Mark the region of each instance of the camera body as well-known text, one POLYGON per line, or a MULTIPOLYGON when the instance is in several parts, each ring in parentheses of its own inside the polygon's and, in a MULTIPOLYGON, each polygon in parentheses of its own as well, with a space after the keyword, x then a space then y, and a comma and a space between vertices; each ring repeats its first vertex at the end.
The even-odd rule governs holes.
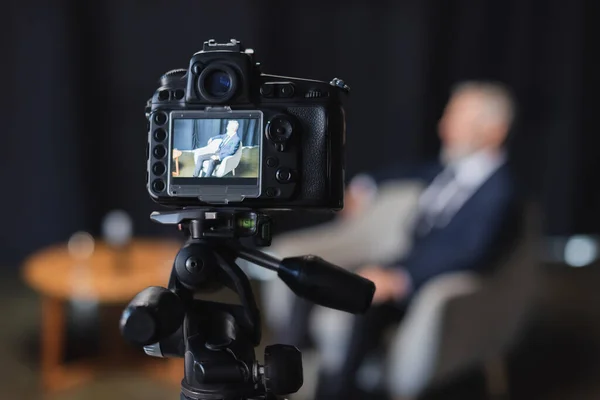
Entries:
POLYGON ((146 116, 148 120, 147 189, 153 200, 162 205, 175 207, 214 206, 262 209, 326 209, 337 210, 343 208, 344 172, 345 118, 341 97, 350 90, 339 78, 328 82, 263 74, 250 49, 246 49, 236 40, 223 44, 211 40, 204 43, 203 50, 193 55, 187 69, 169 71, 161 79, 160 86, 146 105, 146 116))

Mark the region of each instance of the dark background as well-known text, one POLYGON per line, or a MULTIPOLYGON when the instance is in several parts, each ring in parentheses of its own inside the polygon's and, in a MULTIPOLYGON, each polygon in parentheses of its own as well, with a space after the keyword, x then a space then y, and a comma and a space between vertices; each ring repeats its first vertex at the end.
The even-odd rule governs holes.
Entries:
POLYGON ((513 87, 521 107, 510 152, 523 187, 543 202, 547 217, 547 234, 559 235, 600 231, 600 186, 597 181, 600 148, 595 97, 600 87, 596 66, 598 2, 505 0, 305 1, 173 1, 141 0, 117 1, 25 1, 3 3, 2 63, 2 135, 0 165, 2 220, 0 231, 0 263, 13 265, 34 249, 66 238, 80 228, 97 234, 103 214, 116 207, 129 211, 135 222, 135 231, 141 235, 166 234, 170 229, 150 223, 147 215, 157 207, 149 200, 144 186, 146 133, 143 107, 165 71, 187 65, 190 56, 210 37, 223 41, 235 37, 254 49, 266 73, 321 79, 342 78, 353 88, 347 105, 348 139, 348 176, 398 160, 413 162, 437 156, 439 144, 434 130, 452 84, 461 79, 496 79, 513 87))

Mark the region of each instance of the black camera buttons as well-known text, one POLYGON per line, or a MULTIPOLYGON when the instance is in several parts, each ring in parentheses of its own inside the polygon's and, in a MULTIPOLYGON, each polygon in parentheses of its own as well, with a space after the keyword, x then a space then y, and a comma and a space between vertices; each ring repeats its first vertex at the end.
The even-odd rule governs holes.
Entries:
POLYGON ((154 138, 157 142, 161 142, 165 140, 167 136, 167 134, 165 130, 161 128, 160 128, 154 131, 154 138))
POLYGON ((161 162, 155 162, 152 168, 154 175, 159 176, 163 175, 165 173, 166 169, 165 164, 161 162))
POLYGON ((152 184, 152 189, 156 192, 162 192, 165 188, 165 183, 163 180, 159 179, 155 179, 152 184))
POLYGON ((156 112, 154 116, 154 121, 157 125, 161 126, 165 124, 166 123, 168 118, 165 112, 156 112))
POLYGON ((165 101, 169 100, 170 94, 168 90, 160 90, 158 94, 158 100, 161 101, 165 101))
POLYGON ((277 167, 279 163, 278 159, 275 157, 268 157, 266 160, 266 165, 271 168, 277 167))
POLYGON ((288 183, 292 181, 293 176, 292 171, 288 168, 281 168, 276 171, 276 178, 278 182, 283 183, 288 183))
POLYGON ((201 63, 197 62, 192 67, 192 73, 196 75, 199 75, 202 71, 203 66, 201 63))
POLYGON ((279 97, 288 98, 292 97, 294 94, 294 87, 292 84, 288 83, 287 84, 283 84, 279 85, 278 89, 278 93, 279 97))
POLYGON ((293 97, 295 91, 293 83, 263 83, 260 88, 260 92, 263 97, 270 98, 276 97, 279 98, 288 98, 293 97))
POLYGON ((162 159, 166 154, 166 149, 165 147, 161 145, 158 145, 153 148, 153 155, 158 159, 162 159))
POLYGON ((177 100, 181 100, 183 99, 185 95, 185 91, 182 89, 178 89, 174 91, 173 97, 177 100))
POLYGON ((263 97, 273 97, 274 91, 274 85, 272 84, 263 84, 260 89, 260 92, 263 97))
POLYGON ((281 193, 279 189, 271 187, 270 187, 265 190, 266 197, 278 197, 280 194, 281 193))

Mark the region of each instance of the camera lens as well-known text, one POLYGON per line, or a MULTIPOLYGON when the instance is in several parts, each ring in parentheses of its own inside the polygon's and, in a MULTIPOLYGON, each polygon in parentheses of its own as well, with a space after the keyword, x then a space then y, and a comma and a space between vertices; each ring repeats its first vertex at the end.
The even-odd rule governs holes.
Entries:
POLYGON ((198 80, 198 88, 202 97, 211 102, 220 103, 230 100, 234 96, 237 86, 237 80, 236 75, 233 69, 227 65, 215 64, 210 64, 201 73, 198 80))
POLYGON ((274 142, 278 143, 282 143, 288 140, 292 136, 293 127, 291 121, 287 117, 283 116, 276 116, 268 122, 266 129, 267 137, 274 142))

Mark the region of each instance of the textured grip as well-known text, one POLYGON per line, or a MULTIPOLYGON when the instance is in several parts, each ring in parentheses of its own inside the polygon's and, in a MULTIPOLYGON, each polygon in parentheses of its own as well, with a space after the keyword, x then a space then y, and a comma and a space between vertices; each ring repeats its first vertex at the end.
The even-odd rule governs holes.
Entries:
POLYGON ((319 200, 324 198, 327 194, 328 177, 329 175, 327 160, 328 141, 327 134, 327 115, 324 107, 292 107, 286 111, 295 117, 301 126, 301 136, 302 158, 300 161, 302 169, 300 189, 301 193, 300 197, 305 200, 319 200))

